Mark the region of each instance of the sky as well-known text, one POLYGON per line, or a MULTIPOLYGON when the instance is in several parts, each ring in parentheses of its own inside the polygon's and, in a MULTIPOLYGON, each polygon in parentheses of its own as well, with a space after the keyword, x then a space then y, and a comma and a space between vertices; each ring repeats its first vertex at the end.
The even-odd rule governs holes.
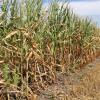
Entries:
POLYGON ((77 13, 81 15, 94 15, 92 14, 97 15, 99 15, 100 13, 100 0, 74 0, 71 2, 70 3, 71 8, 73 8, 73 10, 77 13))

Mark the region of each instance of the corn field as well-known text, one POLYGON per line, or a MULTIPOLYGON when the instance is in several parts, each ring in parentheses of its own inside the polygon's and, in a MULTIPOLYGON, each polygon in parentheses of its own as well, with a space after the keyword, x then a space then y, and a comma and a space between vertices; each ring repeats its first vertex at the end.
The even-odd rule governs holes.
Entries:
POLYGON ((0 77, 0 94, 1 98, 4 98, 1 100, 34 100, 33 98, 35 93, 39 93, 39 90, 44 89, 49 85, 53 83, 56 79, 56 73, 66 73, 73 70, 82 68, 84 65, 90 62, 98 56, 100 52, 100 38, 99 29, 97 29, 95 24, 88 18, 82 19, 71 10, 69 4, 65 1, 60 8, 59 6, 59 2, 58 0, 54 0, 49 4, 49 8, 46 12, 43 8, 43 1, 41 0, 21 0, 20 2, 17 0, 3 0, 2 13, 0 16, 0 68, 1 72, 0 77), (66 6, 65 5, 66 2, 66 6))

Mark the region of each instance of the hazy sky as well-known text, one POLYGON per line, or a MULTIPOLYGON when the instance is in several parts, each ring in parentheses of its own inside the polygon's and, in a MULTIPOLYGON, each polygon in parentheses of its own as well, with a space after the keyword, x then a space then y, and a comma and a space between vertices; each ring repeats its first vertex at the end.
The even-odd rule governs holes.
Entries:
POLYGON ((96 15, 100 15, 100 0, 74 0, 71 2, 70 3, 71 6, 75 12, 81 15, 94 15, 92 14, 96 15))

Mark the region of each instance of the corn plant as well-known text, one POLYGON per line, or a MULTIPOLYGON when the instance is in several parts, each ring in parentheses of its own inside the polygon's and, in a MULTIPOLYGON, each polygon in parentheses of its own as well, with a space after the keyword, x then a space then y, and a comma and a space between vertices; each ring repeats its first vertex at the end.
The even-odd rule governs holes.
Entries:
MULTIPOLYGON (((71 70, 75 70, 73 69, 83 67, 83 65, 90 62, 93 58, 96 52, 97 47, 99 52, 100 51, 99 46, 99 41, 98 39, 98 44, 96 46, 95 44, 97 40, 94 40, 94 37, 97 37, 97 30, 96 25, 92 24, 91 20, 87 18, 85 19, 81 18, 73 12, 70 8, 69 4, 66 2, 63 3, 61 7, 59 7, 59 0, 54 0, 51 2, 47 12, 43 11, 42 6, 43 8, 43 1, 41 0, 4 0, 2 8, 3 14, 0 18, 0 48, 0 60, 2 59, 6 66, 5 65, 3 69, 4 75, 4 79, 6 80, 10 79, 10 84, 12 84, 17 87, 16 90, 21 91, 25 97, 34 96, 32 95, 41 89, 45 89, 45 85, 52 84, 56 77, 55 77, 57 72, 59 71, 63 73, 68 73, 65 71, 71 70), (12 73, 11 77, 7 74, 11 73, 12 73), (9 69, 9 73, 8 72, 9 69)), ((11 88, 12 90, 15 88, 11 88)))

